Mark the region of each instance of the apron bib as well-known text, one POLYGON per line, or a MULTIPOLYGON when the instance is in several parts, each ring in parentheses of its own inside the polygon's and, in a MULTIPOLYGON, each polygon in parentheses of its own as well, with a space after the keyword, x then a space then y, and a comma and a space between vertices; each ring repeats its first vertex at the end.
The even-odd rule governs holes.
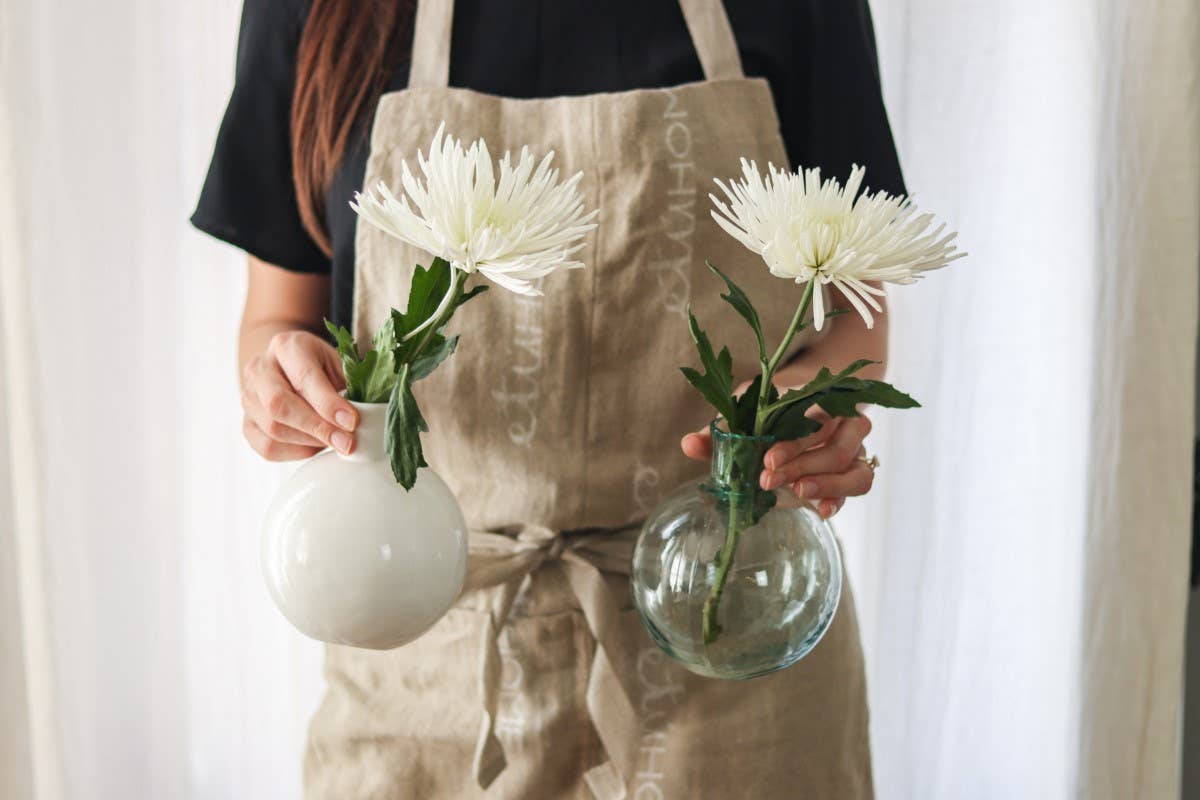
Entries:
MULTIPOLYGON (((713 412, 677 370, 698 360, 685 323, 687 304, 717 342, 728 338, 739 380, 751 378, 757 362, 753 336, 717 292, 724 286, 703 264, 707 258, 731 275, 756 302, 765 330, 781 336, 799 302, 799 288, 777 278, 709 218, 711 180, 736 174, 740 157, 782 165, 787 161, 768 84, 744 77, 733 34, 720 0, 679 0, 706 80, 672 88, 544 99, 506 99, 448 86, 452 0, 422 0, 417 6, 409 88, 382 96, 376 112, 364 185, 399 185, 400 163, 428 146, 439 124, 466 143, 484 137, 494 157, 527 146, 538 156, 552 149, 561 174, 585 173, 580 188, 599 223, 576 258, 587 267, 543 278, 544 297, 523 297, 496 287, 458 312, 450 327, 463 336, 459 350, 414 389, 431 432, 422 437, 427 461, 455 492, 473 530, 466 590, 449 614, 418 641, 388 653, 329 646, 326 661, 327 694, 312 723, 305 761, 306 795, 315 800, 521 798, 811 797, 844 800, 872 796, 864 676, 857 624, 848 587, 829 633, 809 657, 785 671, 744 683, 700 679, 668 659, 648 638, 633 611, 627 576, 637 524, 667 491, 708 471, 679 452, 679 437, 709 420, 713 412)), ((393 307, 404 305, 413 266, 432 257, 365 224, 357 225, 354 334, 368 340, 393 307)), ((813 342, 798 336, 797 350, 813 342)))

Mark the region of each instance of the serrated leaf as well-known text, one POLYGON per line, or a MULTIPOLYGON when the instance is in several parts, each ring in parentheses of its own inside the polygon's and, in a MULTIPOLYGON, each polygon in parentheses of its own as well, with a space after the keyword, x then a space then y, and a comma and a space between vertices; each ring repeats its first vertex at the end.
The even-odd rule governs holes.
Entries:
POLYGON ((420 434, 429 430, 412 393, 409 366, 401 367, 389 400, 386 418, 386 447, 394 478, 407 490, 411 490, 416 482, 418 470, 426 465, 420 440, 420 434))
POLYGON ((357 345, 350 331, 343 326, 337 326, 326 318, 325 327, 334 339, 335 346, 341 361, 346 384, 346 395, 349 400, 360 402, 366 402, 366 382, 373 366, 364 367, 364 359, 359 358, 357 345))
POLYGON ((817 400, 817 404, 832 416, 851 417, 859 416, 857 409, 858 404, 868 404, 891 408, 910 408, 919 407, 919 403, 910 396, 881 381, 851 379, 859 385, 838 385, 821 394, 817 400))
POLYGON ((488 290, 488 285, 484 284, 479 284, 463 294, 456 303, 456 308, 460 307, 473 298, 488 290))
POLYGON ((448 339, 440 334, 436 334, 431 340, 422 354, 415 360, 411 366, 412 381, 416 381, 428 376, 439 365, 454 352, 459 339, 457 335, 448 339))
MULTIPOLYGON (((753 435, 758 409, 758 399, 763 375, 758 374, 744 392, 737 399, 735 405, 735 417, 727 420, 731 432, 746 435, 753 435)), ((779 396, 776 388, 772 385, 768 390, 767 403, 769 404, 777 400, 779 396)))
POLYGON ((369 387, 375 371, 379 354, 375 351, 369 351, 361 361, 351 362, 343 359, 343 370, 346 381, 346 395, 348 399, 357 402, 381 402, 371 398, 369 387))
POLYGON ((765 360, 766 356, 764 339, 760 320, 756 310, 745 292, 739 287, 726 275, 712 263, 705 261, 710 270, 723 280, 727 287, 729 293, 720 295, 750 326, 755 334, 759 349, 760 359, 765 360))
POLYGON ((806 416, 807 410, 814 405, 819 406, 832 417, 859 417, 857 405, 869 404, 892 408, 910 408, 919 406, 916 400, 885 382, 853 377, 854 373, 875 362, 862 358, 835 374, 823 367, 814 379, 799 389, 789 391, 780 398, 765 425, 765 431, 781 439, 801 438, 816 432, 822 425, 806 416))
POLYGON ((797 389, 791 389, 780 398, 780 403, 791 403, 814 395, 834 385, 840 380, 845 379, 869 365, 879 363, 868 359, 859 359, 849 365, 838 373, 833 373, 826 367, 820 368, 817 375, 805 385, 797 389))
POLYGON ((337 351, 343 359, 350 358, 358 360, 358 352, 357 347, 352 335, 348 329, 343 326, 338 326, 328 319, 324 319, 324 323, 326 328, 334 339, 337 351))
POLYGON ((451 269, 449 263, 441 258, 435 258, 428 269, 420 265, 415 266, 411 280, 408 301, 404 313, 394 312, 393 317, 396 323, 395 334, 398 340, 430 318, 434 313, 450 288, 451 278, 451 269))
POLYGON ((822 426, 820 422, 806 416, 807 409, 814 403, 807 401, 798 401, 772 414, 764 427, 764 433, 772 436, 781 441, 803 438, 819 431, 822 426))
POLYGON ((689 367, 680 368, 686 379, 698 390, 720 415, 728 419, 732 419, 737 415, 733 392, 732 357, 727 347, 723 347, 719 354, 715 354, 707 336, 699 326, 689 307, 688 311, 689 329, 698 350, 704 373, 689 367))

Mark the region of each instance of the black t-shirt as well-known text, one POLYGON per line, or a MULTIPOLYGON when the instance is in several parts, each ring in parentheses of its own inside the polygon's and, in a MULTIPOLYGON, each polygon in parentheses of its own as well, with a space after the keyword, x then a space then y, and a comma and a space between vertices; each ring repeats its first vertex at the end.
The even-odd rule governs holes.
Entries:
MULTIPOLYGON (((361 187, 368 152, 367 125, 361 123, 325 198, 333 256, 327 259, 301 226, 292 179, 289 125, 297 48, 310 0, 245 0, 239 40, 234 88, 217 139, 211 164, 192 222, 196 227, 263 260, 294 271, 332 274, 331 319, 349 326, 353 291, 355 215, 348 204, 361 187)), ((703 73, 676 0, 457 0, 452 35, 450 85, 496 95, 524 98, 576 95, 669 86, 702 80, 703 73)), ((767 78, 777 106, 782 135, 792 166, 820 167, 825 175, 845 180, 853 162, 866 165, 868 186, 903 194, 904 184, 881 95, 873 30, 867 0, 738 0, 726 3, 747 76, 767 78)), ((387 90, 404 89, 408 75, 408 47, 401 47, 403 61, 395 65, 387 90)))

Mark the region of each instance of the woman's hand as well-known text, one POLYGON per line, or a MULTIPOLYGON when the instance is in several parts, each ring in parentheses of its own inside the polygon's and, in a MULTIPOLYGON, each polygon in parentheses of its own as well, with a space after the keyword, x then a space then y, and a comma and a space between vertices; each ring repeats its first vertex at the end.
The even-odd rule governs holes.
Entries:
POLYGON ((345 385, 340 361, 333 347, 313 333, 292 330, 273 334, 264 353, 247 361, 242 374, 243 433, 250 445, 267 460, 284 461, 308 458, 328 446, 348 455, 354 448, 353 432, 359 417, 353 406, 337 393, 345 385))
MULTIPOLYGON (((874 471, 860 458, 864 453, 863 441, 872 427, 867 417, 832 418, 818 407, 813 406, 806 415, 822 423, 821 429, 808 437, 775 443, 764 456, 764 469, 760 477, 760 487, 769 490, 788 485, 801 499, 813 501, 818 513, 825 518, 831 517, 842 507, 847 497, 864 495, 872 488, 874 471)), ((711 433, 707 427, 682 438, 681 447, 687 456, 701 461, 711 458, 712 450, 711 433)))

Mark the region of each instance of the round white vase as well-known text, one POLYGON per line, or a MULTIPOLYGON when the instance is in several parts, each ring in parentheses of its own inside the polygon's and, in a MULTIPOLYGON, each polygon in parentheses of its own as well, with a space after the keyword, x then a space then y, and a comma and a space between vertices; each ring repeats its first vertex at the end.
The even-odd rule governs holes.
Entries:
POLYGON ((462 590, 467 564, 467 527, 461 508, 445 483, 430 468, 420 468, 414 488, 408 492, 394 479, 385 449, 386 404, 354 404, 360 415, 355 451, 347 457, 330 449, 312 458, 293 473, 274 498, 267 512, 261 550, 263 573, 273 600, 288 620, 303 633, 320 641, 371 649, 391 649, 414 640, 443 616, 462 590))

